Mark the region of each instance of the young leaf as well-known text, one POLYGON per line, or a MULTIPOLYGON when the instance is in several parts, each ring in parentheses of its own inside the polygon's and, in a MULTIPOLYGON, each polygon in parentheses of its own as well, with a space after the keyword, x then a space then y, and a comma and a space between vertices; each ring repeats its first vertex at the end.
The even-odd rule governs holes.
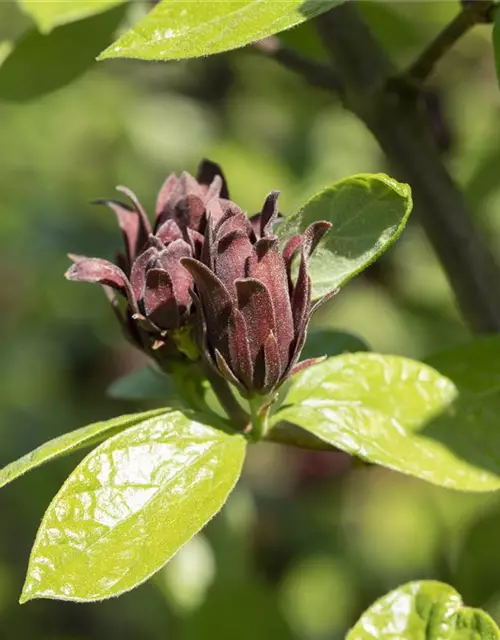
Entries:
POLYGON ((23 35, 3 61, 0 67, 0 100, 15 101, 22 101, 36 98, 61 88, 81 75, 94 64, 97 53, 112 40, 113 34, 120 23, 124 13, 124 7, 120 6, 102 14, 90 17, 80 21, 58 27, 46 36, 41 34, 35 29, 23 35))
POLYGON ((148 60, 171 60, 205 56, 238 48, 290 28, 314 17, 341 3, 343 0, 251 0, 242 0, 227 2, 213 2, 186 0, 179 1, 165 0, 157 5, 150 13, 101 54, 100 59, 113 58, 136 58, 148 60))
POLYGON ((404 227, 412 208, 411 190, 409 186, 398 182, 383 174, 361 174, 343 180, 329 187, 309 200, 297 214, 289 218, 277 228, 277 234, 283 242, 290 237, 304 231, 307 226, 317 220, 326 220, 332 223, 332 228, 322 241, 311 257, 309 264, 309 271, 313 285, 313 298, 317 299, 344 284, 374 261, 398 238, 404 227))
POLYGON ((406 584, 379 599, 365 612, 348 634, 346 640, 378 640, 382 638, 389 640, 415 640, 421 638, 432 638, 436 640, 500 640, 500 632, 494 621, 482 610, 463 606, 460 595, 450 586, 436 581, 420 581, 406 584))
POLYGON ((72 453, 82 448, 94 445, 128 428, 151 418, 167 414, 168 410, 163 408, 142 413, 121 416, 113 419, 92 424, 62 435, 44 444, 17 460, 0 469, 0 487, 4 486, 27 472, 52 460, 72 453))
POLYGON ((149 419, 109 439, 88 455, 67 479, 46 512, 33 547, 21 602, 36 598, 49 598, 77 601, 94 601, 116 596, 140 584, 161 568, 172 556, 220 510, 239 477, 244 459, 246 442, 243 436, 226 434, 177 411, 149 419))
POLYGON ((490 395, 486 403, 484 398, 461 394, 459 388, 449 379, 427 365, 401 357, 364 353, 358 353, 331 358, 300 373, 293 379, 283 406, 272 419, 275 424, 281 420, 301 427, 333 446, 371 462, 412 475, 442 486, 469 491, 492 491, 500 488, 500 458, 494 453, 500 451, 500 432, 497 425, 500 412, 500 394, 490 395))
POLYGON ((82 19, 106 11, 111 8, 127 1, 125 0, 18 0, 19 5, 25 13, 34 19, 41 33, 48 33, 57 26, 82 19))

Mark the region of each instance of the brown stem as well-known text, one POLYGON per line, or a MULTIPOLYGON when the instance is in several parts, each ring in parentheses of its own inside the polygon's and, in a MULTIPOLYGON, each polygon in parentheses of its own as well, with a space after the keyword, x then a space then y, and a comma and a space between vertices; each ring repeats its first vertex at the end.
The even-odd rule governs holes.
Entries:
POLYGON ((464 5, 461 11, 435 38, 408 69, 408 76, 414 80, 420 82, 426 79, 432 72, 436 63, 440 60, 469 29, 478 23, 486 20, 495 2, 488 0, 475 0, 464 5))
POLYGON ((332 58, 344 88, 344 104, 364 121, 401 175, 411 185, 419 216, 445 270, 463 314, 470 327, 477 332, 500 332, 500 271, 486 245, 478 234, 463 196, 446 170, 432 137, 417 94, 408 93, 405 97, 395 92, 389 81, 395 76, 395 69, 361 17, 355 4, 351 1, 323 14, 316 19, 317 30, 332 58))
POLYGON ((328 65, 310 59, 302 55, 296 51, 285 46, 277 36, 272 36, 253 43, 253 48, 267 56, 274 59, 285 67, 303 76, 307 77, 309 83, 318 87, 331 91, 339 91, 340 86, 338 77, 328 65))

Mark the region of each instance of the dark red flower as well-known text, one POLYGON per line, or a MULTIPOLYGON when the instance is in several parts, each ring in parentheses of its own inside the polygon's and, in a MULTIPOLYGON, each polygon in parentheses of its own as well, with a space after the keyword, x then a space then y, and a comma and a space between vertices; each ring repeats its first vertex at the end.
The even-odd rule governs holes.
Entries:
POLYGON ((178 178, 174 173, 165 180, 157 199, 155 222, 153 227, 135 195, 126 187, 117 187, 130 199, 130 206, 114 200, 100 200, 96 202, 109 206, 115 213, 124 238, 125 250, 117 256, 116 265, 103 259, 70 255, 74 263, 65 275, 70 280, 96 282, 103 285, 129 337, 140 347, 149 351, 157 351, 159 347, 167 347, 165 355, 170 355, 184 349, 185 343, 177 330, 186 327, 192 315, 192 303, 189 291, 193 284, 192 276, 181 264, 180 259, 186 257, 201 257, 204 231, 207 215, 218 221, 227 211, 240 212, 239 208, 228 200, 229 194, 224 176, 219 166, 209 161, 202 161, 196 178, 185 172, 178 178), (118 291, 127 303, 123 312, 114 293, 118 291))
POLYGON ((222 217, 208 219, 201 258, 185 257, 180 260, 196 282, 196 293, 192 293, 203 320, 202 335, 205 357, 218 372, 235 384, 245 396, 270 393, 289 376, 317 360, 297 364, 306 336, 306 332, 311 315, 324 299, 315 305, 311 305, 311 282, 307 270, 308 259, 322 237, 331 226, 329 222, 317 222, 309 226, 303 234, 292 237, 282 251, 272 229, 278 215, 277 204, 278 192, 272 192, 265 201, 256 233, 252 223, 242 211, 228 208, 222 217), (299 262, 297 278, 292 278, 292 264, 297 257, 299 262))

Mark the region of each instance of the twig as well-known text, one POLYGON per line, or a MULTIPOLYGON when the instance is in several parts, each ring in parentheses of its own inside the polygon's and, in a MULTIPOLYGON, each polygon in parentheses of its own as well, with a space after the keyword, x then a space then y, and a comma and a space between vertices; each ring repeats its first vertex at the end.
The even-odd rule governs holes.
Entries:
POLYGON ((415 99, 401 98, 391 87, 388 81, 395 76, 395 69, 361 17, 355 3, 350 1, 322 14, 315 20, 317 29, 335 65, 344 89, 344 105, 360 117, 372 132, 401 176, 411 185, 420 219, 447 275, 465 319, 471 328, 478 332, 500 332, 500 271, 484 241, 478 234, 463 196, 447 172, 429 130, 429 124, 421 110, 417 92, 415 99))
POLYGON ((428 78, 432 72, 436 63, 440 60, 469 29, 480 22, 484 22, 493 8, 494 2, 490 0, 476 0, 470 1, 463 5, 462 10, 457 15, 436 37, 409 68, 407 73, 409 77, 416 81, 421 82, 428 78))
POLYGON ((341 90, 340 83, 338 77, 332 70, 329 65, 309 59, 296 51, 285 46, 277 36, 272 36, 253 43, 253 48, 267 56, 274 59, 280 63, 285 67, 299 74, 307 80, 312 85, 331 91, 337 92, 341 90))

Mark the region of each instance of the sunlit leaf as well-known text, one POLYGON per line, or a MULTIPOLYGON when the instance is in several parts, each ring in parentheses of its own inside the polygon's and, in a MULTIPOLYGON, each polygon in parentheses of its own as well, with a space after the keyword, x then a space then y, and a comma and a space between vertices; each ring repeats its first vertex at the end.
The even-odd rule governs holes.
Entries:
POLYGON ((293 379, 283 406, 273 418, 276 423, 282 420, 300 426, 331 445, 366 460, 451 488, 474 491, 492 491, 500 488, 500 431, 497 424, 500 411, 500 395, 491 395, 486 403, 482 398, 460 393, 460 389, 449 379, 427 365, 405 358, 366 353, 356 353, 331 358, 300 373, 293 379))
POLYGON ((463 606, 460 595, 450 586, 436 581, 421 581, 406 584, 379 599, 365 612, 347 636, 347 640, 418 640, 422 639, 449 640, 499 640, 500 631, 492 619, 482 610, 463 606))
POLYGON ((157 5, 150 13, 101 54, 100 58, 136 58, 150 60, 171 60, 205 56, 241 47, 250 43, 290 28, 314 17, 341 3, 342 0, 248 0, 213 2, 186 0, 181 1, 165 0, 157 5))
POLYGON ((43 33, 48 33, 54 28, 63 24, 79 20, 103 12, 129 0, 18 0, 19 4, 25 13, 34 19, 39 29, 43 33))
POLYGON ((409 186, 398 182, 383 174, 363 174, 345 179, 327 188, 309 200, 297 214, 289 218, 277 228, 277 234, 283 241, 296 234, 303 232, 308 225, 317 220, 326 220, 332 223, 332 227, 311 257, 309 269, 313 284, 313 298, 318 298, 341 286, 364 269, 375 260, 397 239, 404 227, 412 208, 411 190, 409 186))
POLYGON ((161 568, 173 555, 219 511, 240 475, 245 453, 245 440, 239 435, 231 436, 176 411, 149 419, 109 439, 88 455, 68 478, 46 512, 33 547, 21 602, 36 598, 49 598, 78 601, 94 601, 118 595, 140 584, 161 568))
POLYGON ((46 36, 34 29, 23 35, 3 61, 0 67, 0 100, 15 101, 31 100, 56 90, 76 79, 94 64, 97 53, 112 40, 113 34, 123 18, 124 7, 120 6, 104 13, 58 27, 46 36))
POLYGON ((52 460, 72 453, 79 449, 92 446, 130 427, 150 418, 165 414, 167 410, 163 408, 147 412, 121 416, 113 419, 92 424, 62 435, 42 445, 33 451, 6 466, 0 470, 0 487, 6 485, 27 472, 52 460))

